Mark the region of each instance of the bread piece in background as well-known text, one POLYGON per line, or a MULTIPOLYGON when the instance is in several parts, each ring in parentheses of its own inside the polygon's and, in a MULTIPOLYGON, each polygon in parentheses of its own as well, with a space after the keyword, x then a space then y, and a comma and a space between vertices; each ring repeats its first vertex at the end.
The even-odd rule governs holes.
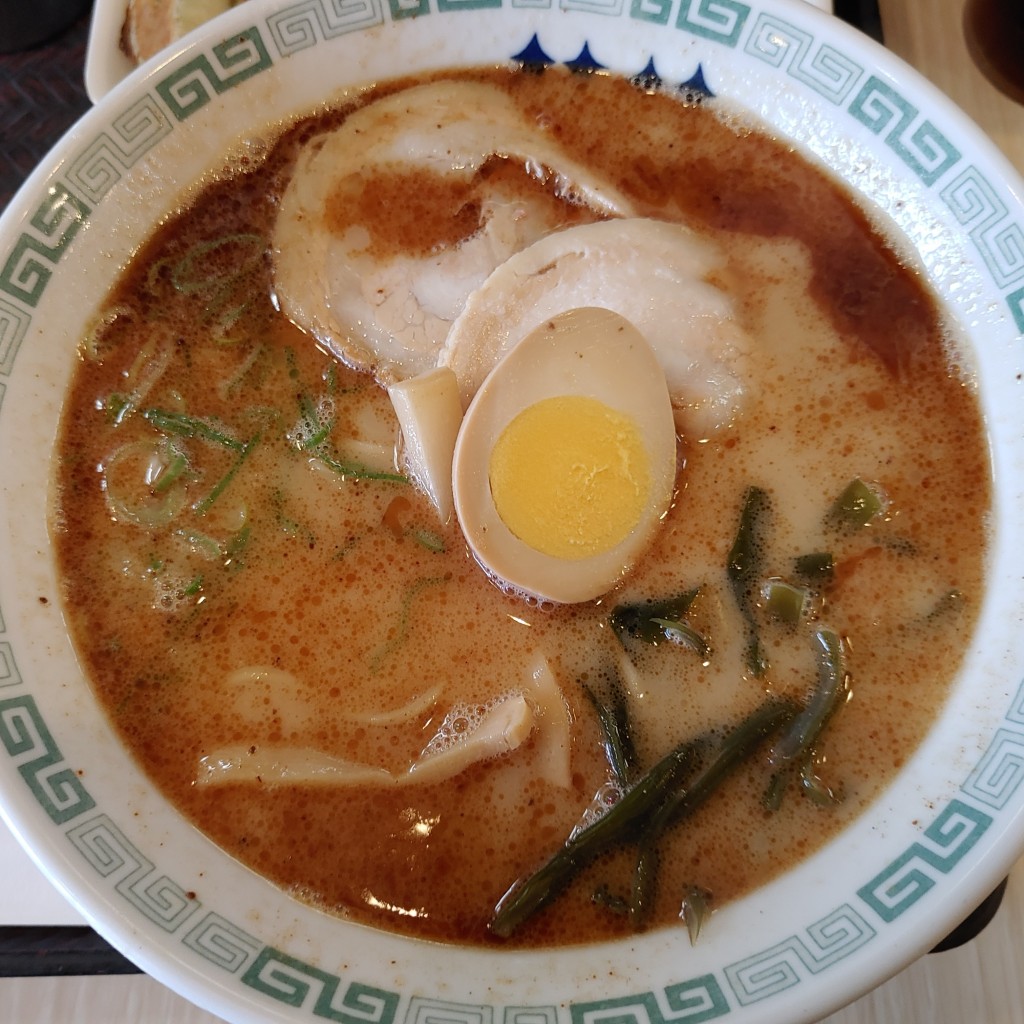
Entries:
POLYGON ((242 0, 129 0, 125 21, 122 28, 121 47, 133 62, 140 63, 185 34, 216 15, 244 1, 242 0))

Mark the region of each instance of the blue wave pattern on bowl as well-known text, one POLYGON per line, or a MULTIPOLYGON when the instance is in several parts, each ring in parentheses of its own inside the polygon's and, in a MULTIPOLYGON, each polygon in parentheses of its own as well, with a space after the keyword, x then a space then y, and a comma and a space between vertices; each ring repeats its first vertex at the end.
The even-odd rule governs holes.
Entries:
MULTIPOLYGON (((106 884, 146 919, 176 937, 186 949, 276 1003, 299 1009, 309 1017, 358 1024, 498 1024, 598 1024, 602 1019, 657 1024, 710 1021, 786 990, 844 960, 917 903, 963 860, 1016 794, 1024 778, 1024 685, 1017 693, 995 737, 959 791, 904 853, 856 890, 856 902, 844 902, 812 926, 719 971, 625 997, 563 1006, 505 1006, 456 1004, 413 993, 392 992, 328 972, 263 943, 217 911, 206 907, 142 853, 96 802, 63 757, 19 671, 0 608, 0 741, 41 808, 106 884)), ((0 257, 0 412, 17 355, 38 304, 70 244, 108 192, 147 152, 211 99, 270 68, 274 62, 341 35, 412 16, 433 14, 428 0, 301 0, 174 68, 77 151, 44 186, 36 209, 12 250, 0 257)), ((972 243, 1019 329, 1024 331, 1024 232, 981 172, 907 99, 842 52, 773 14, 756 12, 738 0, 564 0, 560 8, 652 23, 746 52, 807 86, 883 141, 926 187, 935 189, 972 243)), ((548 8, 557 0, 434 0, 437 13, 497 7, 548 8)), ((516 47, 511 60, 553 63, 536 36, 516 47)), ((712 96, 699 66, 680 90, 712 96)), ((581 69, 603 67, 587 45, 569 66, 581 69)), ((661 82, 653 59, 635 74, 642 82, 661 82)))

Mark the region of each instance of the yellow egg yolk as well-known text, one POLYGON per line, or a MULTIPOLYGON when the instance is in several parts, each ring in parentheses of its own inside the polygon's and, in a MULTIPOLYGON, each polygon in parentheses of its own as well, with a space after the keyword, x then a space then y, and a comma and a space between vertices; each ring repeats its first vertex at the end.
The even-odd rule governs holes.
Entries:
POLYGON ((526 544, 545 555, 577 561, 610 550, 627 537, 640 520, 650 496, 651 480, 650 458, 641 432, 633 419, 590 397, 560 396, 542 400, 523 410, 508 424, 493 447, 489 464, 489 483, 496 510, 508 529, 526 544))

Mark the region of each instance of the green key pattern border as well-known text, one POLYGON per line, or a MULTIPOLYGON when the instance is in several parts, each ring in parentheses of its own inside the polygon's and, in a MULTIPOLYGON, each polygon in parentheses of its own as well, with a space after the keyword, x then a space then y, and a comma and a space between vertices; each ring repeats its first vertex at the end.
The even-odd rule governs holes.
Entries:
MULTIPOLYGON (((0 609, 0 740, 35 799, 86 862, 145 919, 179 939, 192 953, 274 1002, 304 1010, 310 1017, 353 1024, 700 1024, 775 995, 837 964, 872 940, 879 928, 905 914, 965 857, 1019 790, 1024 776, 1024 682, 993 740, 957 796, 941 809, 917 842, 856 891, 856 903, 843 903, 815 924, 750 957, 659 990, 564 1006, 500 1006, 455 1003, 381 989, 322 969, 268 946, 185 890, 140 852, 109 815, 99 812, 83 782, 66 763, 20 675, 0 609)), ((578 0, 385 0, 300 0, 176 67, 74 154, 42 187, 42 198, 12 249, 0 261, 0 406, 34 311, 72 241, 109 191, 147 152, 213 98, 299 52, 333 38, 402 18, 503 6, 576 10, 655 23, 746 52, 807 86, 881 139, 926 187, 934 189, 974 245, 1019 329, 1024 333, 1024 231, 982 173, 904 96, 846 55, 775 14, 755 12, 741 0, 629 0, 578 0)))

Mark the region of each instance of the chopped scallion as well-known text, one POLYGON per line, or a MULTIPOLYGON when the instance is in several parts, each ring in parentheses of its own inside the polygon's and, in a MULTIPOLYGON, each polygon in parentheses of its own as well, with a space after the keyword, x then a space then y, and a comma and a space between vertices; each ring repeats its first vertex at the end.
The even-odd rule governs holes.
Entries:
POLYGON ((245 443, 230 435, 220 428, 201 418, 178 412, 159 408, 148 408, 142 411, 143 417, 156 429, 163 433, 190 438, 198 438, 219 446, 238 452, 243 452, 245 443))
POLYGON ((188 467, 188 461, 182 453, 174 451, 171 461, 162 471, 153 485, 154 494, 160 494, 166 491, 176 483, 188 467))
POLYGON ((321 451, 313 452, 318 461, 345 479, 362 480, 373 480, 385 482, 408 483, 408 477, 402 474, 370 469, 357 463, 342 462, 332 454, 321 451))
POLYGON ((213 538, 197 530, 185 528, 179 528, 174 531, 175 535, 186 542, 193 551, 209 561, 219 561, 223 554, 220 544, 213 538))
POLYGON ((218 238, 197 243, 170 269, 170 279, 175 289, 182 294, 193 294, 213 291, 223 287, 224 283, 238 276, 249 266, 261 257, 265 248, 265 241, 259 234, 242 232, 222 236, 218 238), (221 255, 222 250, 238 249, 239 253, 231 258, 221 255))
POLYGON ((445 549, 444 539, 434 532, 426 529, 412 529, 411 534, 416 542, 426 549, 434 553, 443 553, 445 549))
POLYGON ((229 486, 260 440, 261 435, 256 434, 244 445, 234 463, 215 485, 211 491, 202 499, 193 505, 193 511, 199 515, 204 515, 229 486))

